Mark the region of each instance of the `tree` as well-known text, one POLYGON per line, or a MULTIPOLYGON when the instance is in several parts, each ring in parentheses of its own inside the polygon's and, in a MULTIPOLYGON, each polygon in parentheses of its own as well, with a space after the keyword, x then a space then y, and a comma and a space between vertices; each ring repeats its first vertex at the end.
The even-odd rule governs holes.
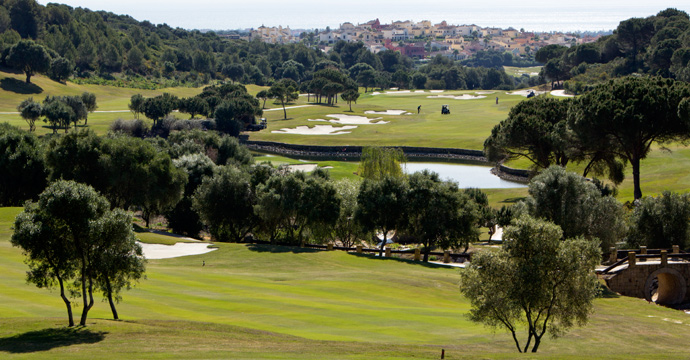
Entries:
POLYGON ((269 97, 269 94, 267 90, 262 90, 257 93, 256 98, 261 100, 263 101, 262 108, 263 109, 265 109, 265 103, 269 97))
POLYGON ((19 206, 26 200, 35 198, 46 186, 46 177, 47 173, 43 153, 43 148, 35 134, 20 130, 6 123, 0 125, 0 173, 0 206, 19 206))
POLYGON ((359 94, 357 90, 348 90, 341 94, 342 99, 348 103, 350 108, 350 112, 352 112, 352 110, 351 106, 352 102, 356 102, 359 97, 359 94))
POLYGON ((510 332, 519 352, 537 351, 544 335, 548 332, 553 336, 558 336, 576 325, 584 325, 588 319, 598 287, 598 282, 593 270, 599 261, 600 253, 596 243, 580 239, 562 240, 562 232, 558 226, 545 221, 524 217, 515 220, 505 231, 503 248, 497 252, 481 252, 473 256, 473 261, 461 274, 461 293, 471 301, 470 320, 496 328, 502 327, 510 332), (521 346, 518 336, 522 325, 527 326, 527 339, 521 346))
POLYGON ((54 80, 60 82, 66 81, 72 74, 74 70, 74 64, 68 59, 61 57, 53 59, 50 63, 50 77, 54 80))
POLYGON ((690 85, 656 77, 648 78, 627 77, 622 79, 613 80, 597 87, 592 91, 576 100, 569 118, 569 124, 579 139, 585 139, 584 147, 590 144, 607 144, 605 150, 614 157, 625 160, 631 164, 633 172, 634 188, 634 199, 642 198, 640 183, 640 161, 648 155, 652 144, 687 139, 690 135, 690 111, 681 104, 689 102, 683 99, 690 97, 690 85))
POLYGON ((132 218, 130 214, 120 209, 115 209, 105 213, 101 218, 91 223, 90 238, 95 241, 96 251, 94 251, 95 258, 93 262, 95 282, 103 294, 108 300, 114 320, 120 319, 114 304, 122 299, 120 293, 122 289, 129 290, 143 275, 145 271, 145 259, 143 258, 141 245, 137 244, 135 235, 132 229, 132 218))
POLYGON ((629 231, 627 242, 629 246, 637 247, 643 245, 654 248, 669 248, 673 245, 678 245, 685 250, 690 244, 690 195, 673 193, 666 191, 657 197, 643 197, 633 210, 629 223, 629 231))
POLYGON ((94 303, 93 290, 105 276, 115 280, 118 273, 126 272, 126 267, 118 268, 118 262, 109 262, 108 266, 113 266, 108 275, 102 273, 103 261, 119 247, 128 245, 131 251, 119 252, 122 257, 137 256, 137 245, 132 240, 131 220, 128 215, 120 211, 111 212, 109 202, 90 186, 70 181, 61 180, 52 184, 42 192, 37 203, 27 202, 23 212, 18 215, 15 221, 15 231, 12 237, 12 245, 23 248, 30 270, 27 274, 27 280, 41 287, 51 288, 57 279, 60 288, 61 296, 67 307, 70 327, 74 325, 70 302, 65 293, 66 281, 72 280, 74 286, 80 290, 82 301, 82 311, 80 325, 85 327, 88 314, 94 303))
POLYGON ((81 96, 81 100, 86 110, 86 113, 84 117, 85 122, 84 125, 86 126, 88 123, 88 113, 92 113, 93 112, 98 108, 96 100, 96 95, 93 93, 87 92, 83 92, 81 96))
POLYGON ((338 218, 340 202, 335 187, 317 173, 308 176, 303 172, 296 172, 281 176, 272 176, 262 185, 257 186, 257 201, 254 210, 261 220, 262 231, 269 236, 271 241, 275 243, 279 230, 284 234, 286 243, 293 245, 303 245, 306 234, 321 230, 327 226, 332 227, 338 218))
POLYGON ((236 82, 238 82, 244 75, 245 74, 244 69, 241 64, 230 64, 225 66, 224 66, 222 70, 223 75, 227 76, 228 77, 232 80, 236 82))
POLYGON ((209 111, 208 103, 201 98, 196 96, 192 97, 181 99, 179 103, 179 111, 181 112, 190 114, 190 119, 192 119, 198 114, 207 115, 209 111))
POLYGON ((372 68, 366 69, 362 71, 357 75, 356 80, 359 85, 365 87, 365 93, 368 92, 368 88, 375 86, 376 82, 376 71, 372 68))
MULTIPOLYGON (((11 3, 11 6, 9 6, 9 10, 12 28, 20 34, 22 38, 36 38, 38 34, 39 22, 41 18, 38 3, 32 0, 18 0, 11 3)), ((5 3, 7 7, 10 3, 5 3)))
MULTIPOLYGON (((93 305, 93 289, 94 281, 92 269, 95 248, 91 243, 91 222, 103 216, 110 206, 107 200, 101 196, 90 186, 69 181, 57 181, 49 186, 40 196, 37 203, 28 203, 15 222, 15 233, 12 237, 12 245, 21 247, 30 259, 39 257, 42 252, 58 253, 67 259, 50 259, 57 262, 61 261, 66 263, 61 268, 69 267, 76 273, 75 284, 80 288, 82 300, 82 312, 80 325, 85 326, 88 313, 93 305), (44 237, 48 234, 53 237, 58 237, 67 250, 45 249, 43 245, 53 245, 59 241, 46 243, 44 237)), ((35 283, 40 287, 48 285, 51 280, 47 275, 60 273, 60 267, 48 265, 50 260, 41 258, 41 263, 29 264, 31 270, 27 279, 35 283)), ((69 308, 69 303, 64 297, 63 288, 60 292, 69 308)), ((70 318, 70 326, 75 324, 70 318)))
POLYGON ((29 126, 29 131, 31 132, 35 131, 35 122, 39 119, 43 112, 41 104, 37 102, 33 101, 33 97, 29 97, 23 101, 17 106, 17 110, 20 112, 20 116, 26 121, 29 126))
POLYGON ((216 126, 219 132, 223 132, 235 137, 249 125, 254 123, 256 116, 262 114, 258 100, 249 94, 240 94, 242 95, 233 96, 224 101, 215 109, 214 114, 216 122, 216 126))
POLYGON ((354 246, 357 240, 365 239, 367 234, 357 222, 355 218, 355 213, 358 206, 357 200, 359 188, 359 184, 353 180, 347 179, 343 179, 334 183, 334 185, 341 201, 339 216, 332 230, 332 234, 336 240, 339 240, 344 247, 350 247, 354 246))
POLYGON ((136 73, 141 73, 144 68, 144 56, 142 52, 139 48, 135 46, 127 53, 126 66, 131 70, 136 73))
POLYGON ((166 217, 168 221, 168 226, 172 229, 174 233, 186 235, 197 238, 203 227, 198 213, 192 209, 192 197, 197 189, 205 178, 213 176, 216 170, 216 166, 210 158, 200 153, 194 154, 186 154, 173 160, 175 167, 182 169, 187 173, 188 180, 185 186, 184 196, 175 206, 172 210, 166 213, 166 217))
POLYGON ((617 242, 622 239, 625 233, 624 213, 621 204, 612 196, 602 196, 602 192, 594 184, 578 174, 570 172, 559 166, 552 166, 533 178, 529 185, 529 195, 525 201, 529 212, 531 216, 552 222, 561 227, 564 238, 582 237, 588 240, 601 243, 602 249, 606 251, 617 242))
POLYGON ((141 207, 147 228, 153 215, 160 214, 170 209, 181 199, 187 179, 184 171, 175 167, 167 153, 158 151, 152 144, 142 139, 119 135, 110 138, 102 144, 102 154, 98 160, 102 170, 100 176, 105 177, 103 193, 113 205, 126 209, 135 206, 141 207))
POLYGON ((404 219, 407 200, 408 185, 402 177, 385 176, 379 180, 365 178, 361 185, 357 200, 359 206, 356 211, 355 216, 356 221, 367 231, 374 231, 382 234, 383 239, 380 246, 379 255, 381 257, 388 240, 388 233, 399 227, 404 219))
POLYGON ((441 181, 438 174, 425 171, 412 174, 409 178, 409 187, 406 195, 407 203, 406 220, 402 227, 409 234, 413 236, 424 245, 424 262, 428 262, 430 250, 438 247, 446 249, 467 244, 478 236, 478 229, 475 225, 477 221, 477 214, 476 207, 469 196, 459 190, 456 183, 441 181))
POLYGON ((130 102, 128 106, 130 110, 135 116, 138 120, 139 114, 144 112, 144 106, 146 99, 140 94, 136 94, 131 96, 130 102))
POLYGON ((359 175, 366 179, 380 180, 388 176, 399 177, 403 176, 402 166, 406 162, 406 158, 402 150, 398 148, 366 147, 362 149, 362 154, 358 170, 359 175))
POLYGON ((298 88, 297 84, 293 81, 289 79, 282 79, 273 85, 269 90, 268 95, 269 97, 280 101, 284 111, 284 119, 287 119, 285 104, 289 102, 294 101, 298 99, 298 88))
POLYGON ((64 127, 66 133, 69 128, 69 125, 72 119, 76 116, 72 108, 62 101, 58 100, 48 102, 44 101, 43 114, 45 117, 44 121, 48 121, 53 129, 53 133, 57 133, 57 127, 64 127))
POLYGON ((163 93, 165 94, 146 99, 143 104, 143 112, 145 116, 153 120, 153 127, 155 127, 159 121, 167 116, 178 107, 178 101, 177 97, 168 93, 163 93))
POLYGON ((528 160, 537 168, 547 168, 553 164, 566 166, 569 160, 569 152, 572 141, 567 130, 567 118, 571 100, 561 100, 544 97, 537 97, 520 102, 511 109, 508 118, 494 127, 490 137, 484 141, 484 152, 489 160, 498 162, 509 159, 524 158, 528 160))
POLYGON ((10 48, 6 60, 9 65, 24 72, 26 76, 26 83, 30 83, 30 78, 37 73, 42 73, 47 72, 50 68, 50 57, 44 47, 31 40, 21 40, 10 48))

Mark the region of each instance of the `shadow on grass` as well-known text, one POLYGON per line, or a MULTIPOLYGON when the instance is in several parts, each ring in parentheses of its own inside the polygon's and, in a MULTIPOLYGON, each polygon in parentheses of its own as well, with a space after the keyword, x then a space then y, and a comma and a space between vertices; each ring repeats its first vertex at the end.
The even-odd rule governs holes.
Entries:
POLYGON ((10 337, 4 338, 0 338, 0 352, 17 353, 30 353, 50 350, 54 348, 85 344, 92 344, 97 343, 105 339, 106 332, 95 332, 82 327, 75 327, 71 328, 51 328, 28 332, 10 337))
POLYGON ((0 82, 0 88, 4 90, 20 94, 39 94, 43 92, 43 89, 37 85, 32 83, 27 83, 23 81, 12 78, 3 78, 0 82))
POLYGON ((620 296, 618 293, 614 292, 611 290, 606 286, 602 284, 599 284, 599 286, 597 294, 597 298, 620 298, 620 296))
POLYGON ((432 263, 427 263, 420 261, 416 261, 408 259, 399 258, 393 257, 379 257, 373 254, 362 254, 349 252, 348 254, 353 256, 360 257, 372 260, 385 261, 392 261, 404 263, 412 265, 416 265, 435 269, 442 268, 446 269, 450 268, 449 266, 432 263))
POLYGON ((516 203, 525 199, 525 197, 514 197, 512 198, 508 198, 500 202, 501 203, 516 203))
POLYGON ((264 244, 248 244, 247 247, 250 251, 269 253, 314 253, 323 251, 324 250, 309 248, 303 248, 295 246, 287 246, 264 244))

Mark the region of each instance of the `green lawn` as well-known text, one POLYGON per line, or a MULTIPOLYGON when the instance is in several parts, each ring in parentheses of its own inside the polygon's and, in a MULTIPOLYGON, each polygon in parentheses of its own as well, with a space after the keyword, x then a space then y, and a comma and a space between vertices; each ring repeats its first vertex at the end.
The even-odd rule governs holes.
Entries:
MULTIPOLYGON (((118 309, 124 321, 110 321, 107 304, 97 301, 86 329, 67 330, 64 306, 57 293, 25 284, 23 255, 9 244, 10 225, 19 208, 0 208, 0 357, 25 359, 213 358, 261 359, 373 359, 438 358, 443 347, 447 359, 517 357, 509 336, 501 331, 497 333, 467 320, 468 303, 458 292, 458 269, 425 265, 405 261, 352 255, 341 252, 310 251, 293 248, 218 243, 219 250, 203 255, 148 262, 147 279, 126 294, 118 309)), ((643 300, 628 298, 597 299, 591 322, 558 340, 546 339, 535 358, 588 358, 609 359, 690 357, 686 344, 690 331, 690 321, 685 313, 649 304, 643 300)))

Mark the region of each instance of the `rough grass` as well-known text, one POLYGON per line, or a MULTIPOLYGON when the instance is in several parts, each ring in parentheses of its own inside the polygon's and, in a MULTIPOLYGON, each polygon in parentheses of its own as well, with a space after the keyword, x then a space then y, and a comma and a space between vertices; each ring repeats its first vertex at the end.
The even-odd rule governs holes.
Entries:
MULTIPOLYGON (((518 357, 509 336, 469 322, 466 316, 470 304, 458 293, 458 270, 433 265, 427 266, 406 261, 295 248, 230 244, 219 244, 220 249, 208 254, 149 262, 146 280, 127 293, 118 308, 124 321, 111 321, 107 303, 96 303, 86 328, 67 329, 64 306, 56 293, 25 284, 23 255, 9 244, 9 227, 20 208, 0 209, 0 357, 30 359, 210 358, 263 359, 385 359, 438 358, 442 349, 446 349, 446 359, 484 358, 503 359, 518 357)), ((690 321, 685 313, 649 304, 644 300, 616 297, 597 300, 590 323, 557 340, 545 339, 539 353, 529 358, 579 359, 684 358, 690 356, 686 344, 690 331, 690 321)))

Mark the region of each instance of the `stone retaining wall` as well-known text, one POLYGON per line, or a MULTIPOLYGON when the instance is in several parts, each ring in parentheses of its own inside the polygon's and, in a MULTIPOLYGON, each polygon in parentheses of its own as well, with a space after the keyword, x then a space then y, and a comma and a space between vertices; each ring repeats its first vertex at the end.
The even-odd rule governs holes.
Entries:
MULTIPOLYGON (((313 160, 327 160, 356 161, 360 159, 363 146, 326 146, 293 144, 265 141, 252 141, 240 138, 242 143, 252 150, 313 160)), ((396 146, 404 152, 408 159, 435 161, 433 160, 472 162, 484 164, 489 164, 482 151, 478 150, 451 148, 443 148, 396 146)), ((499 170, 494 169, 496 175, 507 180, 523 182, 528 181, 530 172, 525 170, 515 169, 500 165, 499 170)))

